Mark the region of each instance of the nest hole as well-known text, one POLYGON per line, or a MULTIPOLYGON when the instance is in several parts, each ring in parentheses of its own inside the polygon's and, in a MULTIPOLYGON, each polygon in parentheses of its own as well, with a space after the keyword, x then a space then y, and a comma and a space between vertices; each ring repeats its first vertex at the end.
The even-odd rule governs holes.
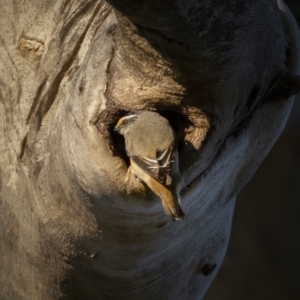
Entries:
MULTIPOLYGON (((155 111, 168 120, 176 133, 178 140, 178 149, 180 157, 179 162, 179 167, 182 172, 190 167, 199 155, 198 151, 209 138, 211 131, 211 121, 209 117, 205 112, 194 109, 190 109, 185 111, 178 107, 172 108, 173 107, 165 108, 158 107, 153 111, 155 111)), ((131 111, 123 109, 112 103, 104 110, 100 113, 97 119, 94 123, 102 137, 106 140, 109 152, 113 155, 121 158, 128 168, 130 165, 130 161, 125 148, 125 141, 123 136, 114 131, 114 129, 119 119, 131 111)))
POLYGON ((121 110, 118 113, 118 114, 110 129, 111 134, 110 135, 111 139, 112 147, 111 146, 114 155, 122 158, 128 167, 130 166, 130 161, 125 149, 125 141, 124 136, 114 131, 114 129, 119 119, 126 115, 129 111, 121 110))
POLYGON ((158 112, 169 121, 177 136, 178 140, 178 151, 180 152, 185 145, 189 143, 189 140, 188 136, 191 131, 191 129, 193 126, 192 122, 186 118, 186 117, 181 114, 177 112, 171 111, 161 111, 163 112, 158 112))

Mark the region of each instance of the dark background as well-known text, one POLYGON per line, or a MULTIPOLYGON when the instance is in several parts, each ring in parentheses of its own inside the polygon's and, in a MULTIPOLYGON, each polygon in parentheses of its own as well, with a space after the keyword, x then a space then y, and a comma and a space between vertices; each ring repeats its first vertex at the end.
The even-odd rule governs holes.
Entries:
MULTIPOLYGON (((240 193, 238 197, 233 223, 232 233, 226 257, 222 266, 205 299, 206 300, 295 300, 300 299, 300 94, 295 101, 287 126, 275 145, 252 179, 240 193)), ((287 2, 300 25, 300 0, 288 0, 287 2)))

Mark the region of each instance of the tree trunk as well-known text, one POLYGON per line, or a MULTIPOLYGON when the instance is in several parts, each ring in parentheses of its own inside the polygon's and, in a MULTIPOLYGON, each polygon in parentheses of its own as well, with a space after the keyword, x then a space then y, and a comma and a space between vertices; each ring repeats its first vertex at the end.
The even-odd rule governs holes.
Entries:
POLYGON ((154 1, 110 0, 115 10, 104 1, 25 1, 21 3, 1 0, 0 75, 1 90, 0 121, 1 208, 0 229, 0 299, 31 299, 201 299, 219 269, 227 247, 236 195, 253 174, 283 129, 293 102, 292 96, 299 91, 299 33, 294 19, 281 1, 246 1, 236 0, 228 2, 214 0, 192 1, 154 1), (123 140, 113 133, 113 128, 119 118, 129 111, 140 109, 155 110, 170 120, 179 138, 180 169, 183 176, 182 203, 186 216, 183 221, 172 223, 164 213, 160 200, 133 176, 127 176, 128 161, 123 140))

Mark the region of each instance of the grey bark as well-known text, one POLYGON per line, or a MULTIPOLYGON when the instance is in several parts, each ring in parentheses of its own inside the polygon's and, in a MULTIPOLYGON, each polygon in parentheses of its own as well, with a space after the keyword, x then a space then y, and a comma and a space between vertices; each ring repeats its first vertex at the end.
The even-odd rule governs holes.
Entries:
POLYGON ((115 11, 105 1, 26 1, 19 3, 2 0, 0 13, 1 101, 0 110, 1 196, 0 240, 0 299, 201 299, 219 269, 227 247, 236 195, 253 174, 282 131, 293 102, 291 96, 299 90, 299 33, 293 18, 281 1, 200 1, 110 1, 115 11), (126 175, 127 167, 123 141, 112 134, 112 127, 124 112, 136 109, 155 110, 169 118, 179 136, 181 169, 185 182, 182 192, 182 204, 187 217, 181 222, 171 223, 164 213, 160 202, 142 183, 126 175))
POLYGON ((300 226, 300 222, 298 214, 300 209, 300 174, 299 170, 300 166, 300 134, 299 130, 300 124, 300 94, 298 94, 285 129, 256 173, 238 195, 234 215, 230 240, 224 261, 217 275, 204 298, 206 300, 214 300, 218 299, 227 300, 262 300, 269 299, 276 300, 300 298, 300 291, 299 282, 300 278, 299 269, 300 259, 298 255, 300 248, 300 242, 297 238, 300 226))

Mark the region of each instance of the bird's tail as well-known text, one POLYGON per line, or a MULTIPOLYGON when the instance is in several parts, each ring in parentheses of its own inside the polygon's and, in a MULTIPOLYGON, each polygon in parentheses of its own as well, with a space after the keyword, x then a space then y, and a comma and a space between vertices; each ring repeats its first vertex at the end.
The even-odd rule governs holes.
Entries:
POLYGON ((166 212, 166 214, 170 216, 173 221, 183 220, 185 214, 184 213, 182 209, 181 204, 178 202, 174 204, 176 205, 166 206, 164 205, 164 201, 163 203, 165 212, 166 212))
POLYGON ((179 194, 179 188, 178 186, 180 182, 178 179, 178 185, 174 182, 170 185, 166 186, 162 184, 147 174, 139 168, 137 168, 135 163, 131 160, 131 164, 136 175, 139 178, 146 183, 149 187, 156 195, 160 197, 166 214, 174 221, 176 220, 180 220, 184 218, 184 213, 181 206, 178 194, 179 194))
POLYGON ((180 200, 176 193, 173 192, 173 193, 169 190, 165 189, 159 196, 160 196, 165 212, 168 216, 170 216, 173 221, 181 220, 183 219, 185 214, 184 213, 181 206, 180 200))

